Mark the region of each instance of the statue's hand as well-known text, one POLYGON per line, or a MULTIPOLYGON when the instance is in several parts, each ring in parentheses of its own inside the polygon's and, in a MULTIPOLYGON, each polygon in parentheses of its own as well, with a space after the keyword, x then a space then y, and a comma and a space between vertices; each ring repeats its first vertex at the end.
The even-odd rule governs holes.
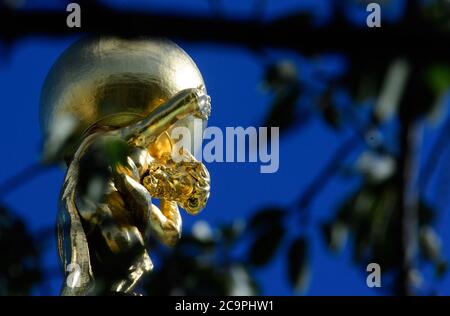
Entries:
POLYGON ((195 108, 194 116, 199 118, 203 120, 208 120, 209 117, 211 112, 211 100, 210 96, 206 94, 204 89, 200 88, 199 89, 195 89, 192 93, 192 97, 195 98, 196 110, 195 108))

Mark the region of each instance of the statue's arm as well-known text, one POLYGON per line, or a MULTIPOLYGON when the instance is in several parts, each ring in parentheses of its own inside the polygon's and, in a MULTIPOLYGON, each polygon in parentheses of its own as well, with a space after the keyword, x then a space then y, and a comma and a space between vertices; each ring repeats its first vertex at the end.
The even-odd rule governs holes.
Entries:
POLYGON ((176 202, 162 199, 160 204, 161 208, 160 210, 156 205, 152 205, 150 216, 150 222, 152 230, 155 232, 157 237, 159 241, 168 246, 174 246, 181 237, 182 226, 182 222, 179 210, 176 202))
POLYGON ((190 115, 192 115, 205 120, 209 117, 211 108, 210 103, 210 97, 204 93, 204 89, 200 88, 184 89, 178 93, 144 119, 136 123, 119 130, 120 136, 134 145, 145 148, 151 143, 155 141, 160 134, 166 131, 178 121, 183 119, 190 115))
POLYGON ((148 236, 150 230, 155 233, 157 239, 168 246, 172 246, 177 242, 181 235, 181 217, 176 202, 169 201, 161 199, 161 209, 152 203, 150 195, 148 191, 138 180, 136 167, 130 158, 128 161, 128 167, 124 168, 116 168, 115 184, 120 193, 123 194, 128 204, 133 215, 137 220, 138 226, 144 236, 148 236))

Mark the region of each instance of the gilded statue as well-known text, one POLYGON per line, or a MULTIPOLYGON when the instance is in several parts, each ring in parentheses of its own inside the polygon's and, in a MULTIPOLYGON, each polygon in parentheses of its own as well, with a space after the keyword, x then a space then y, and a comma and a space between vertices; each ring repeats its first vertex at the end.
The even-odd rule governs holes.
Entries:
POLYGON ((184 127, 192 131, 194 124, 199 120, 204 128, 210 114, 211 106, 201 74, 194 62, 180 47, 169 40, 142 38, 90 37, 78 41, 67 49, 58 59, 47 76, 41 96, 41 123, 44 134, 43 159, 47 162, 64 162, 67 169, 60 197, 57 224, 58 252, 65 276, 60 295, 78 295, 133 294, 137 283, 154 268, 147 245, 149 238, 154 238, 169 246, 173 246, 181 236, 182 220, 179 207, 189 214, 197 214, 204 208, 209 197, 210 181, 208 170, 193 156, 202 140, 196 140, 190 148, 175 148, 171 132, 174 127, 184 127), (153 203, 159 199, 159 207, 153 203))

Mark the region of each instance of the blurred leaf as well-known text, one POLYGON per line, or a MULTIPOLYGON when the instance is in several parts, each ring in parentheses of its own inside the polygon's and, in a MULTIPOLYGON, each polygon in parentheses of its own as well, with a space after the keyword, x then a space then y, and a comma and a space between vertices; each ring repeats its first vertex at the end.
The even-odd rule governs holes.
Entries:
POLYGON ((419 201, 418 212, 418 216, 419 226, 422 226, 429 225, 433 222, 435 218, 435 214, 432 208, 426 203, 422 200, 419 201))
POLYGON ((119 138, 113 137, 115 138, 106 138, 104 145, 104 153, 106 156, 110 165, 115 165, 119 164, 124 165, 127 163, 127 158, 129 151, 129 146, 126 142, 119 138))
POLYGON ((374 111, 378 122, 382 122, 390 120, 397 114, 407 82, 410 71, 410 65, 403 59, 395 60, 388 66, 382 85, 381 85, 374 111))
POLYGON ((300 237, 291 243, 288 253, 288 261, 287 259, 288 269, 289 281, 291 285, 297 292, 301 292, 305 291, 308 285, 309 281, 309 275, 308 252, 308 245, 307 241, 304 237, 300 237))
POLYGON ((257 212, 252 217, 249 222, 249 227, 252 229, 256 229, 261 227, 262 226, 272 225, 275 224, 280 223, 284 216, 286 212, 283 208, 276 206, 272 206, 274 207, 268 207, 257 212))
POLYGON ((426 79, 431 89, 434 93, 436 97, 438 97, 450 89, 450 66, 446 65, 434 65, 429 67, 426 75, 426 79))
POLYGON ((96 140, 95 142, 88 147, 85 153, 80 160, 79 186, 80 190, 80 203, 96 203, 100 202, 103 193, 107 185, 108 179, 111 179, 112 166, 120 165, 126 165, 129 151, 129 145, 124 141, 117 137, 111 136, 106 136, 96 140))
POLYGON ((447 273, 448 269, 448 262, 444 260, 442 260, 435 264, 435 271, 436 277, 441 278, 447 273))
POLYGON ((168 251, 154 251, 161 250, 161 245, 154 245, 153 254, 158 254, 157 263, 153 272, 144 281, 143 288, 148 295, 203 295, 214 296, 218 295, 222 296, 227 295, 255 295, 259 293, 259 290, 255 280, 249 272, 247 267, 242 264, 241 260, 233 260, 229 252, 231 249, 223 246, 229 241, 224 239, 222 234, 218 234, 214 243, 205 244, 205 240, 188 233, 183 236, 179 243, 172 249, 168 251))
POLYGON ((18 218, 10 211, 4 207, 0 207, 0 253, 2 254, 0 262, 0 295, 30 295, 32 288, 42 279, 42 272, 40 264, 40 259, 39 250, 32 237, 27 230, 24 222, 18 218))
POLYGON ((333 104, 332 99, 332 93, 331 91, 327 91, 321 95, 319 102, 319 108, 321 112, 322 117, 327 125, 332 128, 334 129, 338 129, 341 125, 340 113, 339 112, 333 104))
POLYGON ((369 65, 355 64, 351 67, 350 67, 342 81, 346 84, 357 103, 367 100, 368 98, 372 98, 378 95, 384 78, 385 70, 387 67, 387 62, 383 60, 372 61, 369 65))
POLYGON ((442 119, 446 115, 447 109, 445 98, 446 92, 450 91, 450 66, 445 64, 437 64, 431 66, 427 68, 425 72, 425 76, 424 80, 430 93, 430 98, 428 108, 426 112, 428 121, 435 125, 437 125, 442 119))
POLYGON ((338 221, 330 223, 326 223, 322 225, 322 232, 328 248, 334 252, 341 251, 344 247, 347 240, 348 233, 348 229, 346 225, 338 221))
POLYGON ((52 163, 62 158, 65 158, 66 153, 63 152, 64 150, 69 151, 73 150, 74 135, 77 127, 79 123, 78 119, 72 115, 67 114, 60 117, 57 124, 50 125, 50 129, 47 135, 47 138, 44 144, 42 152, 42 160, 47 163, 52 163))
POLYGON ((412 287, 414 287, 418 289, 423 286, 424 280, 423 274, 422 274, 420 270, 416 269, 411 269, 408 276, 412 287))
POLYGON ((355 193, 346 200, 344 202, 338 210, 335 220, 324 226, 324 238, 333 250, 332 238, 334 229, 335 239, 339 240, 339 235, 344 233, 339 231, 340 227, 347 227, 349 235, 353 241, 353 258, 356 263, 360 264, 364 264, 368 262, 376 262, 383 266, 383 270, 388 270, 396 267, 399 259, 399 249, 400 245, 398 235, 398 230, 400 218, 397 210, 398 196, 398 192, 395 179, 391 177, 386 180, 379 182, 368 181, 355 193), (336 222, 343 226, 332 227, 336 222))
POLYGON ((295 64, 291 62, 286 60, 287 61, 281 61, 268 66, 265 72, 263 82, 263 87, 269 90, 275 91, 275 92, 297 83, 297 70, 295 64))
POLYGON ((428 1, 424 2, 425 6, 424 15, 428 17, 434 24, 439 29, 446 31, 450 31, 450 23, 449 19, 450 11, 450 2, 447 0, 436 0, 434 1, 428 1))
POLYGON ((297 104, 298 99, 300 95, 300 88, 296 85, 291 85, 279 91, 275 96, 269 112, 262 126, 275 127, 279 127, 280 133, 284 132, 295 125, 297 121, 297 117, 295 109, 297 104))
MULTIPOLYGON (((322 230, 324 238, 329 246, 330 250, 336 249, 335 243, 339 245, 340 227, 347 227, 353 242, 353 257, 356 263, 363 264, 370 262, 376 262, 382 266, 385 271, 396 269, 401 263, 400 253, 402 245, 398 230, 401 224, 401 219, 398 211, 399 195, 395 174, 380 182, 366 181, 362 187, 341 204, 336 215, 335 219, 323 225, 322 230), (335 235, 336 241, 332 240, 335 235)), ((418 208, 418 215, 419 227, 421 227, 419 239, 421 253, 426 260, 432 261, 438 271, 442 267, 444 260, 441 253, 441 241, 430 225, 434 218, 434 211, 423 201, 419 199, 418 208)))
POLYGON ((268 227, 259 234, 256 237, 250 248, 249 255, 249 260, 253 265, 258 266, 262 266, 268 263, 272 258, 280 246, 280 245, 285 233, 285 231, 281 224, 276 222, 272 224, 272 227, 268 227))
POLYGON ((331 106, 324 109, 323 114, 324 121, 331 127, 335 129, 339 128, 340 126, 339 112, 333 107, 331 106))
POLYGON ((193 225, 191 229, 191 235, 197 239, 197 240, 204 241, 211 241, 214 239, 215 235, 209 223, 203 220, 197 220, 193 225))
POLYGON ((220 228, 221 236, 223 237, 224 241, 224 242, 228 244, 233 242, 242 235, 246 227, 246 223, 245 220, 241 219, 237 219, 230 225, 225 225, 220 228))
POLYGON ((182 255, 174 250, 171 255, 167 256, 145 281, 143 287, 148 295, 156 295, 160 296, 169 295, 227 295, 231 279, 227 271, 222 268, 217 266, 212 262, 200 262, 192 256, 182 255))
POLYGON ((391 177, 395 173, 396 169, 396 163, 395 159, 391 156, 387 154, 382 154, 369 150, 362 153, 358 158, 356 162, 355 167, 359 172, 369 178, 369 180, 377 182, 383 181, 391 177))
POLYGON ((215 245, 216 247, 216 243, 213 239, 209 240, 200 239, 192 235, 185 235, 187 236, 183 236, 179 242, 179 248, 180 246, 187 247, 194 247, 199 248, 200 251, 207 251, 214 250, 215 245))
POLYGON ((441 262, 441 240, 432 227, 428 226, 420 228, 419 241, 420 247, 425 258, 426 258, 433 262, 441 262))
POLYGON ((240 264, 236 264, 230 267, 229 272, 231 279, 230 286, 227 295, 234 296, 250 296, 258 294, 258 288, 256 284, 250 274, 247 268, 240 264))
POLYGON ((274 93, 274 98, 269 112, 262 126, 272 126, 279 127, 281 133, 294 125, 297 121, 295 108, 300 94, 300 89, 297 77, 297 70, 295 64, 289 61, 282 61, 269 66, 268 66, 264 75, 263 84, 264 88, 274 93))

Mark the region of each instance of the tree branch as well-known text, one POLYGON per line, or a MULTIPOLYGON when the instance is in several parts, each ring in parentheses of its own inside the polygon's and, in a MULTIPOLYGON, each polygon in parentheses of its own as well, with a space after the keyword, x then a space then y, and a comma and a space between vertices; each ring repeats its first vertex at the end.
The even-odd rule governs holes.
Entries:
POLYGON ((411 272, 415 269, 416 265, 418 246, 418 205, 419 201, 418 186, 418 175, 422 130, 419 119, 422 115, 420 111, 420 103, 424 101, 424 92, 422 88, 423 83, 422 78, 422 67, 412 63, 412 72, 409 77, 405 94, 400 104, 399 117, 400 125, 399 140, 400 148, 399 155, 397 159, 398 170, 397 179, 399 193, 398 206, 399 217, 398 226, 399 232, 397 241, 399 248, 399 273, 396 283, 396 294, 403 296, 414 294, 411 278, 411 272))
POLYGON ((99 33, 106 34, 163 36, 195 42, 207 42, 247 47, 252 49, 271 48, 289 49, 306 54, 313 54, 329 51, 347 53, 351 58, 370 62, 372 58, 392 58, 399 55, 407 57, 418 57, 422 59, 447 61, 450 54, 450 46, 442 44, 450 42, 450 35, 421 20, 384 25, 380 28, 358 27, 349 23, 339 15, 324 27, 314 27, 308 14, 298 14, 267 22, 262 22, 257 19, 230 19, 214 17, 178 15, 167 13, 116 10, 93 2, 81 2, 82 29, 71 29, 66 26, 67 11, 17 11, 3 8, 0 12, 0 20, 3 26, 0 31, 0 39, 7 43, 29 36, 63 37, 81 33, 95 34, 99 33))
POLYGON ((321 191, 336 172, 342 164, 342 163, 358 146, 361 142, 361 135, 358 133, 356 133, 339 146, 325 166, 323 167, 319 173, 303 192, 299 198, 297 204, 300 209, 304 209, 308 208, 311 202, 321 191))
POLYGON ((440 159, 444 152, 448 149, 447 145, 450 141, 450 116, 444 123, 434 144, 433 145, 428 158, 426 162, 422 172, 420 175, 420 188, 423 194, 427 189, 435 170, 439 164, 440 159))
POLYGON ((6 180, 2 183, 0 183, 0 198, 2 198, 9 193, 15 190, 22 185, 26 183, 33 178, 47 170, 49 167, 40 163, 34 163, 21 170, 11 177, 6 180))

